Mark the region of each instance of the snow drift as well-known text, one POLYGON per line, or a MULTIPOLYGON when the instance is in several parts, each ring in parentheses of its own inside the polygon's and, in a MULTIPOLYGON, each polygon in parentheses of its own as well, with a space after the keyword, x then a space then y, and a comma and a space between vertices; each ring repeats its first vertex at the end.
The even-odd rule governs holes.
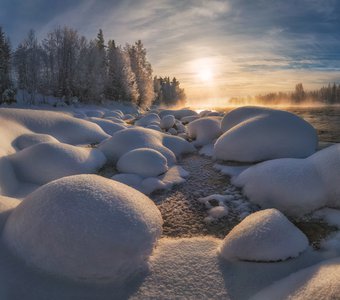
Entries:
POLYGON ((3 232, 3 239, 7 246, 18 256, 32 266, 41 270, 77 281, 100 282, 122 282, 143 268, 162 230, 162 218, 158 209, 150 199, 139 192, 121 183, 95 175, 78 175, 63 178, 52 182, 38 189, 21 202, 8 219, 3 232))
POLYGON ((318 140, 316 130, 308 123, 301 118, 291 113, 284 111, 265 108, 251 107, 242 107, 234 110, 225 115, 222 120, 221 127, 224 133, 216 142, 214 148, 214 156, 218 159, 229 161, 254 162, 278 158, 304 158, 314 153, 317 148, 318 140))

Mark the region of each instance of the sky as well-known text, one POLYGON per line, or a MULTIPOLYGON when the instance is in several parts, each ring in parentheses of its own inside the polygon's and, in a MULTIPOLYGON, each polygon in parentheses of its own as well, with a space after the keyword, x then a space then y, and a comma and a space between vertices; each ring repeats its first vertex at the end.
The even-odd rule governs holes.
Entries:
POLYGON ((0 24, 10 37, 14 47, 26 36, 29 29, 33 28, 39 37, 43 38, 47 32, 60 25, 73 27, 88 38, 95 38, 99 28, 103 29, 105 40, 113 39, 119 44, 132 43, 140 38, 144 42, 155 75, 176 77, 185 89, 189 100, 202 101, 209 99, 223 102, 230 97, 252 95, 268 92, 292 90, 297 82, 303 82, 305 89, 314 89, 330 82, 340 82, 340 1, 334 0, 228 0, 224 1, 214 0, 206 1, 198 0, 54 0, 0 0, 0 24))

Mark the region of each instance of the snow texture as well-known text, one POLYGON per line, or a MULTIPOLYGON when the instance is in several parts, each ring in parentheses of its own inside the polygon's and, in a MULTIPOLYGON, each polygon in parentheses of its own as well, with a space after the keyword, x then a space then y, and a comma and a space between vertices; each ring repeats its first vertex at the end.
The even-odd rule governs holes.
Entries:
POLYGON ((61 143, 40 143, 24 149, 14 154, 9 157, 16 175, 21 180, 36 184, 41 185, 53 180, 66 176, 84 173, 93 173, 100 169, 105 164, 106 159, 102 152, 97 149, 86 148, 82 148, 61 143))
POLYGON ((168 169, 167 163, 167 159, 159 152, 155 150, 146 148, 140 148, 132 150, 121 156, 117 163, 117 170, 122 173, 130 173, 138 175, 142 177, 155 177, 161 174, 166 172, 168 169))
POLYGON ((206 118, 201 118, 193 121, 188 124, 188 136, 193 139, 195 139, 196 140, 192 143, 196 146, 203 146, 208 144, 212 142, 220 136, 222 132, 220 123, 221 124, 220 120, 214 118, 204 117, 206 118))
POLYGON ((308 240, 306 236, 285 217, 282 213, 275 209, 267 209, 252 214, 247 217, 240 223, 232 229, 230 233, 225 238, 220 249, 220 254, 224 259, 231 260, 262 261, 274 261, 285 260, 289 258, 296 257, 308 247, 308 240))
POLYGON ((301 270, 286 277, 261 291, 252 298, 254 300, 288 299, 297 300, 302 300, 307 299, 311 300, 330 299, 338 299, 340 294, 340 259, 336 259, 328 260, 313 266, 301 270))
POLYGON ((22 201, 9 217, 3 232, 3 238, 10 250, 30 265, 43 271, 77 281, 98 282, 122 282, 145 267, 146 262, 162 230, 162 218, 158 209, 150 199, 139 192, 121 183, 95 175, 78 175, 63 178, 49 183, 38 189, 22 201))
POLYGON ((316 130, 308 123, 301 118, 291 113, 284 111, 265 108, 253 107, 242 107, 234 110, 225 115, 221 124, 222 131, 224 132, 216 142, 214 149, 214 156, 218 159, 228 161, 255 162, 278 158, 304 158, 314 153, 317 149, 318 141, 316 130))
POLYGON ((232 179, 232 183, 239 187, 242 187, 244 193, 252 202, 257 204, 264 208, 274 207, 287 214, 293 216, 298 216, 303 215, 325 206, 332 207, 340 207, 340 186, 338 183, 340 179, 340 143, 324 149, 305 159, 278 159, 264 162, 248 168, 238 176, 232 179))

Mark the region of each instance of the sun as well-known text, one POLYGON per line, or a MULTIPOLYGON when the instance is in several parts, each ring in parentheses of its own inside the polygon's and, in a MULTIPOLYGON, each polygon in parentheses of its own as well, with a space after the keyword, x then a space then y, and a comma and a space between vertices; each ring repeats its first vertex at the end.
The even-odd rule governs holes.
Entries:
POLYGON ((201 81, 207 82, 211 82, 213 78, 213 74, 211 70, 206 68, 207 69, 202 69, 198 72, 198 76, 201 81))

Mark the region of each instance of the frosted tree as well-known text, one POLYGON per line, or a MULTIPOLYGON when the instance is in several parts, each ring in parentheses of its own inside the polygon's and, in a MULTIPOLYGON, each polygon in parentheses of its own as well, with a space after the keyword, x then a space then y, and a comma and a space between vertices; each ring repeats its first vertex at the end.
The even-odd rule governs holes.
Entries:
POLYGON ((139 95, 138 99, 137 104, 142 107, 149 107, 152 103, 154 99, 154 93, 152 73, 152 69, 151 65, 148 61, 146 55, 146 50, 143 45, 139 39, 133 46, 127 45, 126 50, 129 54, 131 65, 132 70, 135 74, 139 95))
POLYGON ((0 98, 3 102, 11 99, 7 99, 15 96, 11 93, 12 87, 12 85, 10 77, 10 66, 11 52, 9 40, 5 35, 5 34, 0 26, 0 98))
POLYGON ((107 58, 108 60, 108 68, 107 85, 106 92, 107 98, 117 101, 128 101, 137 104, 138 99, 139 97, 138 88, 135 75, 131 68, 130 57, 120 46, 118 47, 116 46, 114 41, 109 41, 108 46, 107 58))
POLYGON ((155 101, 155 103, 159 105, 172 106, 182 104, 182 105, 185 103, 186 97, 184 90, 184 89, 180 88, 180 82, 174 77, 171 81, 169 76, 164 78, 160 77, 159 78, 155 77, 154 80, 154 91, 156 96, 155 101))

